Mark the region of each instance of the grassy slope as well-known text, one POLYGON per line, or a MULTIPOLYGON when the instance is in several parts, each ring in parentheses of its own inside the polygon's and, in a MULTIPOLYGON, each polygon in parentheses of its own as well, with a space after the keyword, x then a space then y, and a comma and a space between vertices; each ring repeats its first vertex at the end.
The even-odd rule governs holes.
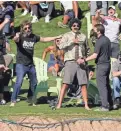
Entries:
MULTIPOLYGON (((33 115, 40 115, 47 116, 60 117, 64 116, 71 117, 69 116, 77 117, 81 116, 82 117, 118 117, 120 113, 121 110, 116 111, 112 111, 108 113, 100 113, 92 111, 88 111, 84 110, 84 108, 77 107, 65 108, 59 109, 61 110, 52 111, 47 104, 41 104, 36 107, 28 107, 28 104, 24 101, 20 101, 22 102, 17 103, 15 107, 13 108, 7 106, 11 103, 7 103, 9 104, 5 106, 0 106, 0 112, 1 118, 5 118, 12 115, 28 115, 26 116, 33 115)), ((54 19, 48 24, 46 24, 44 23, 44 19, 42 18, 39 23, 33 24, 33 29, 34 33, 35 33, 42 36, 53 36, 62 34, 70 30, 68 29, 62 29, 57 27, 57 22, 62 19, 62 16, 61 16, 54 19)), ((42 56, 42 53, 45 47, 53 43, 38 43, 35 47, 35 56, 40 57, 42 56)), ((16 27, 20 25, 20 23, 24 20, 29 20, 32 18, 28 15, 24 17, 20 17, 20 12, 18 9, 15 14, 16 18, 15 21, 15 25, 16 27)), ((87 2, 80 2, 80 6, 83 11, 89 10, 88 9, 87 2)), ((86 33, 86 19, 83 19, 82 22, 82 29, 81 29, 83 33, 86 33)), ((16 47, 13 41, 11 41, 12 52, 16 53, 16 47)), ((22 90, 24 90, 28 88, 28 82, 24 82, 23 85, 22 90)), ((55 84, 55 81, 53 84, 54 78, 51 77, 53 81, 49 81, 50 86, 51 85, 55 84)), ((60 6, 57 1, 56 4, 56 8, 60 9, 60 6)), ((39 93, 38 97, 39 97, 47 94, 39 93)), ((26 93, 22 93, 21 96, 26 97, 26 93)), ((93 51, 92 47, 91 48, 93 51)), ((86 13, 85 11, 84 13, 86 13)))

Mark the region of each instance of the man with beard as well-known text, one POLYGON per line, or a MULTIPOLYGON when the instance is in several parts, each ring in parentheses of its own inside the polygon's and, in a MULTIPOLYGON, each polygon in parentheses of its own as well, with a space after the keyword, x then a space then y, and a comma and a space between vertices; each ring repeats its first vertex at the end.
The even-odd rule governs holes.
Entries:
POLYGON ((62 102, 67 89, 68 89, 70 84, 71 86, 73 82, 75 77, 76 77, 78 81, 78 85, 81 86, 81 90, 83 98, 85 105, 85 109, 90 110, 89 105, 88 107, 87 90, 87 82, 88 84, 86 69, 85 63, 80 65, 76 62, 78 59, 83 57, 86 58, 89 53, 89 47, 87 41, 87 39, 85 35, 79 31, 81 27, 81 22, 77 19, 75 18, 70 21, 70 25, 69 26, 71 30, 71 31, 64 34, 59 44, 58 45, 59 48, 64 50, 64 60, 65 64, 64 73, 63 84, 61 89, 59 101, 57 107, 57 109, 61 108, 62 102))
POLYGON ((80 64, 91 60, 96 59, 95 62, 97 64, 96 73, 96 77, 97 85, 99 92, 102 104, 101 109, 100 107, 99 111, 109 111, 109 110, 113 105, 113 103, 111 95, 111 88, 109 82, 110 65, 110 59, 111 45, 110 40, 104 35, 105 31, 105 29, 103 25, 102 24, 99 24, 95 25, 95 26, 94 30, 97 35, 97 40, 95 46, 94 53, 90 56, 85 59, 78 59, 77 62, 78 63, 80 64))
POLYGON ((61 36, 53 37, 48 37, 44 38, 36 35, 32 33, 32 26, 30 22, 26 21, 25 21, 21 24, 20 33, 17 33, 15 37, 14 38, 15 43, 16 41, 17 48, 16 65, 16 75, 17 77, 16 82, 14 86, 13 91, 11 98, 11 105, 9 106, 14 106, 16 102, 17 98, 18 95, 23 81, 24 76, 27 74, 28 74, 30 82, 31 93, 31 97, 32 97, 36 88, 37 83, 36 74, 36 73, 33 61, 34 47, 35 43, 39 42, 39 41, 43 42, 47 42, 52 41, 60 37, 61 36))
POLYGON ((116 11, 115 6, 109 6, 108 11, 108 16, 103 16, 99 15, 101 14, 101 12, 99 9, 96 14, 96 19, 102 21, 100 22, 104 25, 105 29, 105 36, 106 36, 110 39, 111 43, 111 56, 114 60, 114 58, 117 59, 118 57, 118 55, 120 51, 119 41, 119 37, 120 29, 119 31, 121 24, 121 19, 117 18, 116 15, 116 11))

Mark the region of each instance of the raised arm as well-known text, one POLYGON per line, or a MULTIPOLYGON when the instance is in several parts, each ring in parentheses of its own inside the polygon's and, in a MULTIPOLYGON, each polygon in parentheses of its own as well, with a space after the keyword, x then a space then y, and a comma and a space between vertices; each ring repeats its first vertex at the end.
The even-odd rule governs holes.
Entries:
POLYGON ((18 33, 16 33, 16 36, 12 39, 16 42, 19 42, 20 32, 18 33))
POLYGON ((50 52, 53 48, 53 46, 48 46, 50 47, 46 48, 45 49, 42 56, 42 60, 45 60, 47 53, 50 52))
POLYGON ((95 18, 96 20, 102 22, 100 23, 104 23, 105 16, 102 16, 101 14, 101 10, 97 10, 95 16, 95 18))

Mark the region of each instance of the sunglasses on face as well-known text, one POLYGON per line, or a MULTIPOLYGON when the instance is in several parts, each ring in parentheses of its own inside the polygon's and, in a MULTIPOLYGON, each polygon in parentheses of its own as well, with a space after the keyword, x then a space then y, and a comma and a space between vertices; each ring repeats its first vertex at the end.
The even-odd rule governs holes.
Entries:
POLYGON ((79 27, 79 25, 78 24, 74 24, 73 27, 79 27))
POLYGON ((31 27, 29 26, 27 27, 25 27, 24 30, 31 29, 31 27))
POLYGON ((56 40, 56 42, 60 42, 60 40, 56 40))

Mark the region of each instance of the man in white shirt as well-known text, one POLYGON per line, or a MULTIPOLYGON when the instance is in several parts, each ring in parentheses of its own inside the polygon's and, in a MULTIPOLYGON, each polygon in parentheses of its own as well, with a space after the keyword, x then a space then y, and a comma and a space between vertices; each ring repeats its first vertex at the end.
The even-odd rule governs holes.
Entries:
POLYGON ((108 16, 100 16, 100 11, 97 11, 96 16, 97 20, 98 20, 100 19, 102 24, 104 25, 105 29, 105 36, 106 36, 110 39, 111 43, 111 56, 112 58, 116 58, 117 60, 118 56, 119 52, 120 52, 119 41, 119 35, 120 31, 119 29, 121 25, 121 19, 120 19, 115 16, 116 12, 115 6, 109 6, 108 11, 108 16))

